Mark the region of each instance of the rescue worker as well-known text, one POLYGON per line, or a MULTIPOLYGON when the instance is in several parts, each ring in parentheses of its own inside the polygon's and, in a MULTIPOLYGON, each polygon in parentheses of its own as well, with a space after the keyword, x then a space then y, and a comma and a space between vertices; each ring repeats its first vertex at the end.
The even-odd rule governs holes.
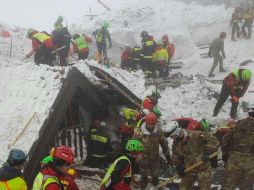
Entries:
POLYGON ((180 127, 184 129, 195 131, 209 131, 210 129, 210 125, 208 121, 209 120, 203 119, 200 121, 198 121, 192 118, 178 118, 174 120, 177 121, 180 127))
POLYGON ((197 179, 199 188, 201 190, 210 190, 212 181, 212 169, 209 162, 209 156, 216 151, 217 151, 219 143, 217 139, 212 135, 199 131, 188 131, 183 129, 179 126, 177 122, 170 122, 163 130, 166 136, 169 136, 174 139, 172 149, 172 164, 176 165, 176 169, 178 174, 181 178, 180 190, 189 190, 194 184, 197 179), (184 173, 185 169, 202 160, 203 164, 201 166, 194 169, 188 173, 184 173))
POLYGON ((224 77, 223 84, 221 90, 221 92, 218 100, 213 112, 213 116, 216 117, 218 114, 224 103, 225 103, 229 96, 231 96, 231 100, 232 104, 230 114, 231 118, 235 118, 236 116, 237 110, 239 103, 239 99, 244 96, 249 86, 252 74, 251 70, 247 69, 234 69, 234 71, 229 74, 225 79, 224 77))
POLYGON ((223 59, 225 59, 226 58, 224 48, 224 39, 226 38, 226 34, 225 32, 221 32, 220 35, 220 37, 214 40, 211 44, 209 48, 208 56, 213 57, 214 57, 213 64, 211 69, 209 73, 209 77, 214 77, 215 75, 213 73, 219 62, 219 71, 221 72, 225 72, 225 71, 223 67, 223 59))
POLYGON ((251 8, 252 7, 248 6, 245 11, 244 16, 244 22, 241 28, 243 35, 245 38, 249 39, 251 38, 252 28, 253 19, 252 17, 251 8), (248 32, 246 32, 245 28, 249 29, 248 30, 248 32))
POLYGON ((227 133, 223 139, 222 146, 222 157, 226 165, 225 172, 224 176, 225 176, 224 180, 222 184, 222 190, 232 190, 238 187, 242 190, 248 190, 253 189, 254 181, 254 140, 253 142, 254 136, 254 105, 250 105, 248 109, 248 117, 244 119, 238 121, 235 128, 227 133))
POLYGON ((53 61, 55 58, 55 53, 53 53, 54 47, 53 41, 52 37, 48 35, 45 33, 36 31, 32 29, 29 29, 27 33, 27 38, 32 40, 32 50, 26 55, 26 59, 32 57, 30 56, 34 55, 34 60, 36 64, 45 64, 52 65, 53 61))
POLYGON ((49 190, 62 190, 62 185, 60 177, 63 175, 65 175, 70 168, 72 163, 74 162, 74 154, 70 147, 62 145, 62 146, 56 148, 51 151, 51 156, 53 157, 53 161, 41 168, 40 172, 37 175, 34 181, 33 188, 33 190, 42 190, 40 189, 49 190))
POLYGON ((168 68, 168 62, 169 58, 167 49, 165 49, 163 48, 161 43, 159 43, 158 42, 157 47, 154 54, 153 55, 153 63, 155 64, 155 68, 158 69, 159 73, 159 76, 157 77, 167 77, 168 75, 168 73, 166 72, 170 71, 166 68, 168 68))
POLYGON ((155 69, 153 63, 153 54, 155 51, 156 47, 156 43, 150 37, 146 31, 143 31, 140 36, 142 39, 141 44, 142 42, 142 51, 141 55, 142 59, 142 64, 141 64, 143 72, 145 72, 145 75, 148 77, 152 76, 153 77, 155 76, 155 72, 154 74, 155 69))
POLYGON ((157 92, 151 92, 153 93, 149 96, 146 96, 146 97, 143 101, 142 103, 143 109, 148 109, 146 110, 152 111, 153 107, 155 107, 157 105, 159 97, 160 99, 161 97, 161 95, 157 92))
POLYGON ((162 146, 161 147, 166 158, 169 164, 171 162, 169 149, 168 144, 168 142, 163 133, 160 129, 157 124, 157 118, 155 114, 151 112, 147 114, 145 118, 145 122, 140 127, 139 131, 135 131, 135 137, 141 140, 144 145, 143 159, 140 162, 141 185, 141 190, 145 190, 148 184, 148 175, 150 172, 152 179, 152 185, 156 187, 159 183, 160 165, 159 159, 160 161, 159 148, 160 144, 162 146))
POLYGON ((54 27, 56 32, 61 32, 63 28, 63 23, 62 25, 63 21, 63 18, 64 20, 63 16, 58 16, 58 17, 55 23, 54 22, 54 27))
POLYGON ((240 7, 236 7, 233 14, 232 15, 231 21, 232 29, 231 40, 234 41, 235 41, 235 32, 238 39, 239 37, 240 39, 240 28, 239 24, 241 20, 240 15, 240 7))
POLYGON ((91 157, 89 162, 90 162, 89 166, 93 167, 100 168, 104 169, 108 164, 110 160, 110 159, 109 155, 112 154, 113 150, 111 144, 111 142, 109 136, 107 132, 106 123, 104 122, 100 122, 99 127, 95 130, 91 131, 89 141, 89 146, 91 157))
POLYGON ((120 128, 121 134, 121 142, 122 148, 124 151, 126 143, 133 135, 135 126, 136 126, 137 119, 138 115, 138 111, 124 107, 125 108, 122 108, 119 114, 121 116, 122 120, 120 128))
POLYGON ((109 64, 104 62, 107 61, 104 59, 107 59, 107 40, 109 44, 109 48, 111 49, 112 45, 111 38, 108 29, 109 25, 108 22, 104 22, 101 28, 99 29, 98 29, 92 33, 95 37, 98 51, 99 55, 99 63, 102 63, 102 59, 103 57, 104 64, 109 64))
MULTIPOLYGON (((72 168, 71 168, 66 171, 68 172, 64 174, 59 176, 59 180, 61 181, 61 185, 63 185, 63 190, 79 190, 79 189, 75 181, 78 175, 76 170, 72 168)), ((53 161, 53 156, 49 155, 45 157, 44 157, 42 161, 41 162, 41 168, 43 168, 47 166, 47 165, 52 163, 53 161)), ((52 150, 53 153, 54 149, 54 147, 52 150)))
POLYGON ((71 36, 67 28, 65 27, 63 27, 61 31, 58 32, 54 31, 52 33, 53 39, 55 44, 57 48, 63 48, 59 50, 58 53, 60 61, 60 66, 67 66, 67 58, 69 54, 71 40, 71 36))
POLYGON ((139 140, 135 140, 131 139, 126 144, 126 153, 117 158, 111 165, 107 171, 107 172, 103 180, 102 179, 102 184, 100 190, 131 190, 130 184, 132 179, 133 173, 133 168, 137 162, 139 162, 142 158, 142 153, 144 149, 143 145, 139 140))
POLYGON ((26 163, 27 157, 25 153, 22 150, 18 149, 12 149, 9 154, 7 160, 0 169, 0 189, 3 190, 27 190, 27 185, 23 177, 22 172, 23 169, 26 163))
POLYGON ((73 43, 72 41, 74 52, 78 54, 78 60, 83 60, 87 59, 89 54, 89 50, 88 43, 91 43, 92 41, 92 39, 83 34, 84 35, 75 34, 73 37, 73 43))
POLYGON ((134 46, 131 51, 130 58, 131 56, 133 68, 135 70, 137 70, 137 67, 138 65, 141 66, 141 51, 142 49, 140 47, 136 46, 134 46))
POLYGON ((174 55, 175 51, 175 47, 173 43, 169 42, 168 36, 167 35, 163 35, 162 37, 162 41, 163 45, 162 43, 163 48, 167 49, 168 53, 168 59, 169 57, 168 63, 170 63, 170 61, 174 55))
POLYGON ((131 53, 131 47, 129 45, 125 45, 125 48, 123 52, 122 51, 121 60, 121 68, 125 70, 131 70, 133 69, 131 55, 130 57, 131 53))

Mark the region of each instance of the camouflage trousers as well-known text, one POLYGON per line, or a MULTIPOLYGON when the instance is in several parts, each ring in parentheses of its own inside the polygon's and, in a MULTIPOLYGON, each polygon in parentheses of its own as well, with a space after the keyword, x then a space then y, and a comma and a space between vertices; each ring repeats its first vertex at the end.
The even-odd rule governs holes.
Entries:
POLYGON ((160 183, 159 182, 160 166, 159 159, 151 161, 146 160, 142 160, 140 163, 141 182, 141 190, 144 190, 148 184, 148 175, 150 174, 152 178, 152 183, 155 187, 156 186, 160 183))
POLYGON ((238 187, 242 190, 252 190, 254 186, 253 187, 254 181, 254 152, 253 154, 245 153, 232 152, 229 156, 226 166, 225 171, 225 175, 223 186, 222 185, 222 190, 233 190, 237 187, 238 187))
POLYGON ((211 189, 212 177, 212 170, 210 166, 207 166, 209 167, 205 170, 200 172, 194 173, 189 173, 185 175, 185 176, 181 178, 180 190, 189 190, 193 189, 193 186, 196 180, 198 181, 199 190, 209 190, 211 189))

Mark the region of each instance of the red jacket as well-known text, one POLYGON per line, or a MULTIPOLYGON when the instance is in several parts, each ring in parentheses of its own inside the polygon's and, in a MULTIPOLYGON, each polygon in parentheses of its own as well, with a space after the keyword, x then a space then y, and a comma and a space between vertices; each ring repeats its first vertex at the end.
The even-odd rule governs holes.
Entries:
POLYGON ((163 46, 166 50, 167 48, 169 59, 171 59, 174 55, 175 51, 175 47, 174 44, 173 44, 169 42, 168 42, 164 44, 163 45, 163 46))
POLYGON ((228 88, 230 92, 231 97, 235 96, 239 97, 243 97, 247 90, 250 83, 250 81, 247 81, 237 80, 233 73, 230 73, 225 79, 224 77, 224 82, 228 88), (240 89, 240 94, 237 93, 237 91, 238 93, 240 89))
POLYGON ((122 55, 121 56, 121 61, 127 61, 130 57, 131 51, 125 51, 127 50, 123 51, 122 55))
MULTIPOLYGON (((46 167, 41 170, 41 173, 44 175, 48 175, 58 177, 56 178, 60 179, 61 174, 57 172, 52 168, 49 166, 46 167)), ((46 190, 61 190, 61 187, 58 185, 60 184, 52 183, 48 185, 47 185, 45 189, 46 190)))
POLYGON ((174 120, 177 121, 179 123, 180 127, 188 130, 197 131, 202 131, 203 129, 199 122, 198 121, 191 118, 178 118, 174 120))
POLYGON ((64 189, 69 190, 79 190, 79 189, 77 185, 72 177, 68 175, 63 175, 59 177, 59 178, 61 182, 64 186, 64 189))
POLYGON ((123 123, 120 127, 121 134, 122 133, 132 136, 134 132, 133 128, 132 128, 128 126, 124 123, 124 125, 123 123))
POLYGON ((150 97, 146 97, 143 101, 142 105, 143 103, 143 109, 147 109, 151 111, 155 105, 154 104, 151 98, 150 97))

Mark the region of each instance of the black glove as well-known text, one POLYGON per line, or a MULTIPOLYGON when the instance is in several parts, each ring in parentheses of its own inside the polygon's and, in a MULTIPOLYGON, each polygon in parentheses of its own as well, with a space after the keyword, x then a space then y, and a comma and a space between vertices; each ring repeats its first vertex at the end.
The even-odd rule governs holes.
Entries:
POLYGON ((183 177, 185 174, 184 169, 185 171, 185 167, 181 164, 179 165, 177 165, 176 168, 177 172, 180 177, 183 177))
POLYGON ((208 153, 204 153, 202 157, 202 161, 205 163, 209 162, 210 158, 209 160, 209 154, 208 153))

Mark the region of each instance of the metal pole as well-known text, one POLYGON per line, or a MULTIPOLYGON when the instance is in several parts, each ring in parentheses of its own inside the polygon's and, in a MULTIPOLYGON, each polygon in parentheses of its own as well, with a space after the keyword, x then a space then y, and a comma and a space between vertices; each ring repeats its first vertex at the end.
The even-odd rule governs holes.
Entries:
POLYGON ((10 57, 12 57, 12 45, 13 47, 12 41, 12 37, 11 35, 11 39, 10 50, 10 57))

